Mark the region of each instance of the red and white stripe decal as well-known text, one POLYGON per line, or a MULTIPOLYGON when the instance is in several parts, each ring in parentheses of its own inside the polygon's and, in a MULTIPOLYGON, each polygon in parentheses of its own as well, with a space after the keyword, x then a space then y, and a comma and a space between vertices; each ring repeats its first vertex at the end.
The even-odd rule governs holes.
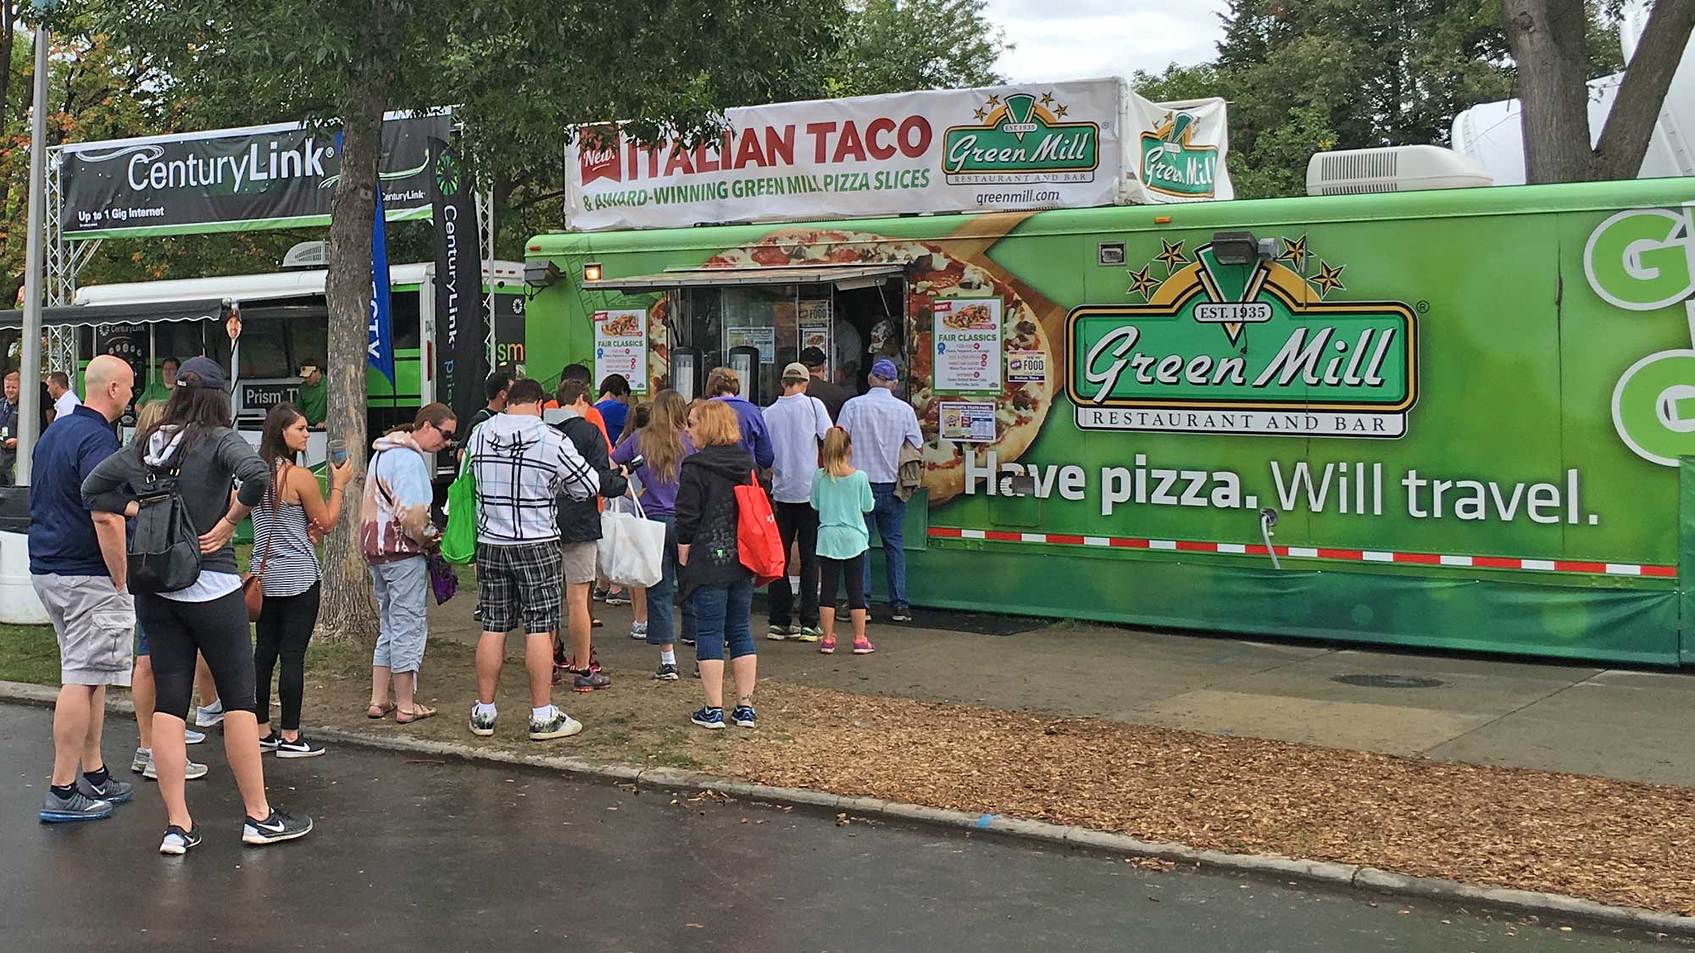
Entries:
MULTIPOLYGON (((1528 559, 1508 557, 1439 554, 1316 547, 1276 546, 1275 553, 1281 557, 1347 561, 1602 575, 1677 578, 1676 566, 1631 564, 1590 561, 1528 559)), ((985 541, 1235 555, 1268 556, 1268 549, 1265 545, 1013 531, 931 526, 928 532, 929 538, 979 540, 985 541)))

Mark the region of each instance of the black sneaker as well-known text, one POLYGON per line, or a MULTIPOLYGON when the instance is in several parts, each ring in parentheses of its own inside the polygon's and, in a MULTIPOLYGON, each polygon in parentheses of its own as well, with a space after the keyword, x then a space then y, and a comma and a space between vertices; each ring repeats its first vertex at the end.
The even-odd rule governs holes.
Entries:
POLYGON ((667 681, 678 681, 679 675, 675 664, 664 664, 662 663, 654 673, 652 677, 654 680, 667 681))
POLYGON ((273 731, 264 736, 259 739, 259 745, 261 753, 274 752, 278 749, 278 746, 281 741, 281 737, 273 731))
POLYGON ((185 854, 193 848, 199 846, 202 841, 202 835, 198 828, 186 831, 175 825, 169 825, 161 842, 159 849, 160 854, 171 856, 180 856, 185 854))
POLYGON ((691 722, 700 727, 715 730, 720 730, 726 727, 723 709, 708 706, 704 706, 692 714, 691 722))
POLYGON ((243 823, 242 843, 251 846, 263 846, 301 838, 312 831, 313 820, 307 815, 292 816, 273 807, 268 817, 260 821, 248 816, 243 823))
POLYGON ((745 704, 739 704, 733 709, 731 720, 736 726, 746 728, 757 728, 757 715, 753 706, 745 704))
POLYGON ((290 759, 309 758, 323 755, 327 751, 322 745, 311 742, 302 734, 292 741, 278 738, 275 749, 276 755, 279 759, 290 759))
POLYGON ((895 622, 910 623, 914 621, 909 608, 905 606, 898 606, 893 609, 891 616, 891 620, 895 622))

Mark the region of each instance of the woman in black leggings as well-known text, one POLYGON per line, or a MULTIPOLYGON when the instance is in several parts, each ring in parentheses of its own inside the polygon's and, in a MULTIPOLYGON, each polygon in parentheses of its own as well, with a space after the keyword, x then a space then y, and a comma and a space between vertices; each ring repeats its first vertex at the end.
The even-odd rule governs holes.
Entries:
POLYGON ((277 811, 266 798, 255 713, 254 662, 246 611, 231 540, 236 526, 266 493, 269 473, 253 449, 229 426, 231 407, 223 368, 203 356, 184 363, 161 420, 121 451, 107 458, 89 476, 81 489, 94 510, 134 515, 140 510, 137 502, 156 477, 177 470, 177 488, 199 540, 203 566, 192 585, 170 592, 136 592, 136 611, 151 643, 156 689, 153 735, 155 765, 168 825, 159 851, 181 855, 200 843, 201 835, 189 812, 185 796, 184 721, 189 711, 197 650, 205 657, 226 712, 223 724, 227 757, 245 807, 243 843, 259 846, 302 837, 312 829, 311 818, 277 811), (234 501, 229 493, 233 479, 241 482, 234 501))
POLYGON ((303 414, 287 403, 274 406, 266 416, 258 452, 269 470, 270 484, 261 503, 252 510, 254 533, 250 571, 261 579, 264 606, 255 626, 256 705, 261 751, 273 752, 281 759, 321 756, 326 749, 303 736, 300 729, 306 651, 318 617, 320 570, 313 541, 336 525, 352 468, 349 459, 329 466, 330 486, 327 504, 313 472, 296 464, 308 441, 308 423, 303 414), (270 726, 270 683, 280 657, 281 667, 277 682, 281 703, 280 732, 270 726))

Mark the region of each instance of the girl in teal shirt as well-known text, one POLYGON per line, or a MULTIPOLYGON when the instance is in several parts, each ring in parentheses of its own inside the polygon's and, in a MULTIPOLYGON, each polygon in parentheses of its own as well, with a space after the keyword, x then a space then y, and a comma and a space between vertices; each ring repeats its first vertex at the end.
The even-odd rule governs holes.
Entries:
POLYGON ((846 430, 833 426, 827 433, 821 448, 822 467, 815 472, 811 490, 811 506, 820 514, 816 549, 820 565, 820 609, 823 633, 819 652, 830 655, 836 648, 834 625, 838 575, 845 578, 853 630, 852 653, 869 654, 876 649, 866 636, 867 608, 864 587, 864 564, 870 543, 864 516, 873 510, 875 503, 867 476, 851 466, 851 441, 846 430))

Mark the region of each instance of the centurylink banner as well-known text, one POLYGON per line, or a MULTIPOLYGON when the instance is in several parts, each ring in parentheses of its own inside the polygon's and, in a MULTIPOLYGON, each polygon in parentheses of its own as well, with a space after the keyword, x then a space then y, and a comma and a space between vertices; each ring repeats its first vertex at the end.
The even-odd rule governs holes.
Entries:
MULTIPOLYGON (((67 145, 59 149, 63 232, 67 240, 326 225, 341 161, 336 128, 289 123, 67 145)), ((389 220, 429 217, 433 198, 429 140, 448 137, 452 117, 442 112, 418 116, 385 116, 380 174, 385 209, 389 220)))
POLYGON ((577 230, 690 226, 694 224, 826 219, 923 213, 1016 210, 1199 201, 1234 197, 1225 167, 1227 139, 1225 102, 1219 99, 1157 105, 1134 94, 1118 78, 950 91, 930 91, 728 109, 722 136, 692 145, 670 140, 637 144, 612 125, 580 128, 566 148, 568 227, 577 230))

